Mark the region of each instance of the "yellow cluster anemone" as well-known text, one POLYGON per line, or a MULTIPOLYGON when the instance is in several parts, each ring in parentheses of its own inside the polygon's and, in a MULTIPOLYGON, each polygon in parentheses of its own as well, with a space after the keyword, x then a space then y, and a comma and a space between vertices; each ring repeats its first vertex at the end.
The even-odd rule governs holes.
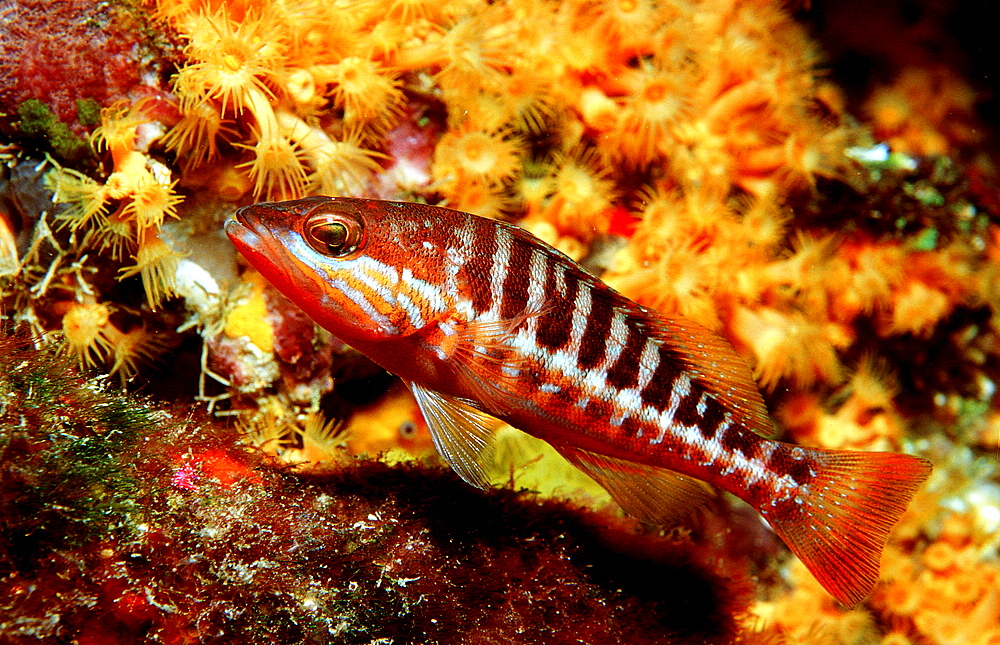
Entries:
POLYGON ((864 108, 879 139, 888 142, 894 149, 918 155, 940 155, 948 153, 956 148, 970 147, 983 139, 983 133, 973 125, 975 106, 979 98, 977 93, 969 84, 943 65, 907 67, 888 83, 878 87, 868 99, 864 108))
POLYGON ((525 146, 524 141, 505 130, 483 130, 474 126, 471 120, 441 137, 435 148, 432 167, 435 184, 445 197, 445 203, 450 207, 489 217, 499 217, 513 209, 507 187, 520 172, 525 146))
POLYGON ((341 419, 327 419, 323 413, 316 411, 300 415, 289 415, 285 406, 272 399, 268 403, 262 404, 261 409, 240 418, 238 425, 246 442, 258 448, 277 465, 299 473, 320 472, 346 457, 344 448, 347 435, 341 419))
POLYGON ((399 116, 404 97, 399 82, 394 73, 375 60, 358 56, 348 56, 334 64, 310 66, 305 69, 318 87, 331 87, 329 95, 336 107, 343 110, 345 124, 352 128, 371 126, 377 132, 388 130, 399 116))
POLYGON ((314 190, 329 192, 359 192, 370 174, 377 169, 378 152, 363 147, 363 143, 389 128, 400 111, 402 93, 393 72, 372 59, 347 55, 347 49, 317 44, 331 26, 345 21, 342 13, 325 23, 315 16, 330 15, 329 7, 307 18, 311 7, 279 7, 265 3, 238 13, 226 5, 183 9, 162 2, 161 15, 169 17, 190 42, 184 51, 191 63, 178 70, 173 82, 182 118, 165 136, 165 144, 178 155, 189 170, 220 159, 220 148, 243 157, 235 166, 248 177, 254 197, 275 199, 297 197, 314 190), (340 112, 337 126, 324 128, 317 123, 316 113, 329 99, 340 112))
POLYGON ((93 234, 99 248, 109 249, 114 258, 121 259, 127 252, 136 264, 123 270, 125 275, 141 273, 149 306, 157 308, 165 297, 174 295, 177 255, 157 234, 165 219, 178 217, 176 208, 183 198, 176 193, 171 171, 163 164, 147 157, 138 147, 139 129, 153 120, 145 112, 146 103, 140 102, 132 106, 117 105, 102 112, 102 124, 93 134, 95 147, 109 151, 114 169, 103 183, 71 169, 60 169, 49 175, 56 201, 67 203, 68 207, 59 216, 60 223, 79 235, 93 234))
MULTIPOLYGON (((561 220, 594 217, 591 194, 614 202, 627 169, 662 169, 671 184, 725 195, 731 188, 771 194, 811 184, 815 173, 839 174, 847 163, 838 153, 848 142, 833 134, 839 127, 809 113, 823 86, 811 72, 816 57, 804 32, 781 11, 767 6, 731 6, 724 3, 618 2, 597 3, 512 1, 489 5, 467 0, 453 0, 430 7, 424 2, 361 2, 352 10, 331 6, 321 10, 310 2, 262 3, 250 7, 162 1, 159 10, 188 41, 188 61, 173 81, 183 117, 166 139, 186 164, 197 165, 218 156, 221 144, 248 152, 240 167, 253 179, 255 197, 275 198, 334 187, 305 179, 324 172, 280 123, 293 115, 331 139, 378 148, 387 130, 403 115, 413 93, 434 93, 444 102, 448 124, 431 162, 435 185, 450 204, 482 204, 480 210, 502 215, 509 203, 525 202, 516 185, 523 167, 536 155, 524 143, 545 136, 551 141, 547 156, 570 158, 570 151, 594 150, 584 164, 595 183, 579 203, 558 201, 573 186, 557 186, 555 211, 561 220)), ((371 172, 371 149, 361 148, 363 153, 336 158, 350 176, 371 172)), ((560 226, 588 241, 604 226, 560 226)))
POLYGON ((109 373, 119 375, 123 381, 136 374, 141 364, 153 362, 169 348, 170 342, 162 336, 155 333, 142 322, 126 329, 113 320, 114 305, 104 302, 99 302, 92 296, 81 294, 78 299, 58 301, 52 310, 62 315, 60 329, 66 353, 78 359, 80 365, 87 368, 108 367, 109 373))

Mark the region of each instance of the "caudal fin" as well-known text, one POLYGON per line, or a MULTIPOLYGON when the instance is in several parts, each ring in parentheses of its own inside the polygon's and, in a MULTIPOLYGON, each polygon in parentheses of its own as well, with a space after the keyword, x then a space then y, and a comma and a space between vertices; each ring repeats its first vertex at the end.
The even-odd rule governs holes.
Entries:
POLYGON ((809 450, 810 456, 815 459, 816 475, 808 484, 808 493, 799 495, 795 502, 766 515, 771 526, 832 596, 848 607, 857 605, 871 593, 879 577, 880 558, 890 531, 902 514, 919 486, 931 473, 931 464, 924 459, 902 454, 809 450))

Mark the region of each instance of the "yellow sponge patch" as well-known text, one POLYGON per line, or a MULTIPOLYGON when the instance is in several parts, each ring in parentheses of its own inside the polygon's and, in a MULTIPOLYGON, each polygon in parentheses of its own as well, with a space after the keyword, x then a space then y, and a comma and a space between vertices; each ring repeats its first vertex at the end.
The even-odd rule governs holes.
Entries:
POLYGON ((253 289, 249 298, 245 301, 231 310, 227 318, 225 329, 225 335, 234 338, 244 336, 248 337, 253 344, 263 351, 272 352, 274 348, 274 337, 271 325, 267 318, 267 309, 264 291, 266 280, 258 272, 249 272, 244 276, 244 280, 252 285, 253 289))

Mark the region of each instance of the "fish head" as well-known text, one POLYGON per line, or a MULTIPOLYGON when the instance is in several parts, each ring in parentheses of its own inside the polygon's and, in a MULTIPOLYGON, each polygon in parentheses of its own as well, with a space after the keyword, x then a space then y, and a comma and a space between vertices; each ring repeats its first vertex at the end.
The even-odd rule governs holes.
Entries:
POLYGON ((291 201, 262 203, 241 207, 225 226, 226 233, 246 260, 278 289, 324 328, 346 341, 385 339, 409 334, 420 328, 436 311, 446 308, 446 296, 436 291, 447 259, 443 253, 427 253, 426 238, 432 236, 434 225, 416 216, 422 205, 372 200, 315 196, 291 201))

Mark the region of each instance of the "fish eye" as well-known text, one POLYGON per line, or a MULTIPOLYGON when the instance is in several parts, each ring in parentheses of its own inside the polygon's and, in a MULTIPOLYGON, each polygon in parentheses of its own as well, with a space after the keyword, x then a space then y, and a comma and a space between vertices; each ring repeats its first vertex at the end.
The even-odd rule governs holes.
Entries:
POLYGON ((318 252, 331 257, 341 258, 354 252, 361 246, 363 239, 363 229, 359 220, 337 212, 314 212, 304 225, 304 236, 307 242, 318 252))
POLYGON ((402 439, 409 439, 414 437, 417 433, 417 428, 416 424, 412 421, 406 421, 399 426, 398 431, 402 439))

